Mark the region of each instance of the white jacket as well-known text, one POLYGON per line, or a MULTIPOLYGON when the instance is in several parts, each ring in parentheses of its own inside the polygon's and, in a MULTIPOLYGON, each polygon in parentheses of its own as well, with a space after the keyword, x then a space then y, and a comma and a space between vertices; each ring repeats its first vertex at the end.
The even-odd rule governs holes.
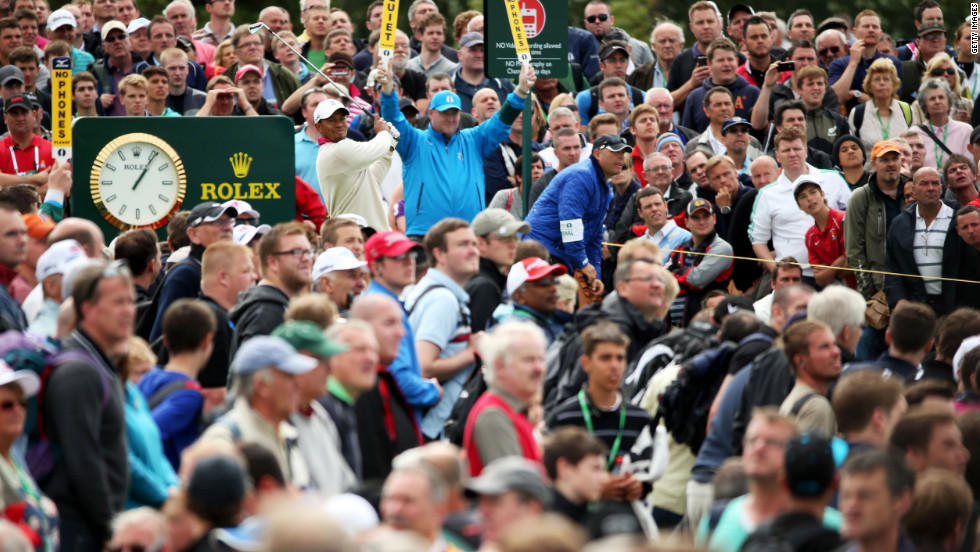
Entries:
POLYGON ((380 187, 390 167, 392 160, 392 149, 398 144, 388 131, 381 131, 369 142, 358 142, 348 139, 335 143, 329 142, 321 144, 316 163, 316 168, 320 189, 329 216, 334 217, 347 213, 355 213, 364 217, 370 227, 378 231, 385 231, 390 229, 380 187))

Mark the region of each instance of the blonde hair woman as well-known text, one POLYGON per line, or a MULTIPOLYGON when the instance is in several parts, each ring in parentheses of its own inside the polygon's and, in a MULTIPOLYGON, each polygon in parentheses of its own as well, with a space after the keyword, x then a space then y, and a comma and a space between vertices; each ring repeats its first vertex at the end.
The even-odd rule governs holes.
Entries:
POLYGON ((895 99, 895 93, 902 87, 895 66, 889 59, 879 58, 869 67, 862 85, 863 90, 868 94, 870 101, 855 107, 849 115, 848 122, 853 134, 857 136, 867 148, 872 148, 878 141, 893 139, 909 129, 910 124, 915 120, 908 104, 895 99))
MULTIPOLYGON (((960 122, 969 123, 973 108, 973 102, 966 100, 970 93, 962 88, 962 74, 948 54, 940 53, 933 56, 927 65, 922 77, 923 82, 931 78, 941 78, 945 80, 956 97, 955 101, 950 105, 950 117, 960 122)), ((913 105, 914 115, 919 117, 916 121, 925 123, 926 117, 917 100, 913 105)))

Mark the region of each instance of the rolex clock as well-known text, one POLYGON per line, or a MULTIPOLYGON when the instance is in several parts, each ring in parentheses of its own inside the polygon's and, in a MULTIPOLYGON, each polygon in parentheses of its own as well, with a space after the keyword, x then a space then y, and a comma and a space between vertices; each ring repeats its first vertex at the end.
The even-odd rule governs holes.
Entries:
POLYGON ((156 229, 166 224, 178 211, 185 197, 187 185, 184 165, 176 150, 159 137, 144 133, 129 133, 112 140, 101 149, 93 163, 90 175, 90 188, 92 200, 101 215, 108 223, 123 230, 141 227, 156 229))

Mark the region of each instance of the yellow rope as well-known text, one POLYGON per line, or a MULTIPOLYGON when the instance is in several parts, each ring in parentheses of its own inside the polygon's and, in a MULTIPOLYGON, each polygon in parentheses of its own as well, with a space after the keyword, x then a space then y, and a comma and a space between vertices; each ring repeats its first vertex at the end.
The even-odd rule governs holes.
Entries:
MULTIPOLYGON (((919 274, 907 274, 876 270, 847 267, 833 267, 835 266, 773 260, 772 262, 782 264, 790 264, 802 267, 806 266, 872 274, 879 274, 889 276, 909 277, 932 280, 945 281, 973 284, 980 284, 980 281, 954 278, 938 277, 926 277, 919 274)), ((755 257, 750 257, 727 255, 705 252, 700 252, 685 250, 669 250, 670 253, 680 252, 681 253, 726 258, 737 260, 743 260, 757 262, 767 262, 755 257)), ((624 244, 605 242, 601 243, 608 247, 622 247, 624 244)))

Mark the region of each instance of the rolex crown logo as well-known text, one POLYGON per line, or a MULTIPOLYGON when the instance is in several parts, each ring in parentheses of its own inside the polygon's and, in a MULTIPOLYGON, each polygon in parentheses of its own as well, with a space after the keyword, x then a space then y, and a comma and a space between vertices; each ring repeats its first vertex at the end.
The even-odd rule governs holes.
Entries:
POLYGON ((231 157, 230 160, 236 178, 245 178, 248 174, 253 158, 249 155, 243 152, 238 152, 231 157))
POLYGON ((134 146, 132 149, 132 153, 135 158, 139 158, 142 152, 142 148, 139 146, 134 146))

